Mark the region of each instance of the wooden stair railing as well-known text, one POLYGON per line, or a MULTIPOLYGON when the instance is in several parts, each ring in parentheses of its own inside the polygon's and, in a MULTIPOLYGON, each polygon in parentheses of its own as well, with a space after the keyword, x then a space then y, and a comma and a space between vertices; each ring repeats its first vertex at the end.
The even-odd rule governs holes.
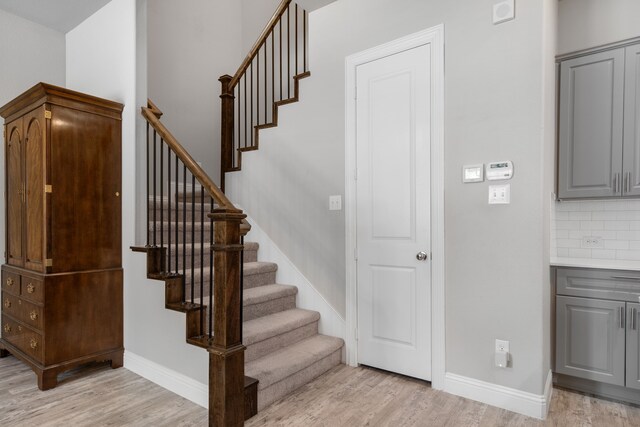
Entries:
POLYGON ((225 190, 225 173, 241 170, 242 152, 259 149, 259 130, 278 126, 278 106, 299 101, 299 80, 310 75, 308 70, 307 27, 307 12, 290 0, 283 0, 247 56, 233 76, 225 75, 218 80, 222 83, 221 138, 221 189, 225 190))
POLYGON ((244 346, 242 342, 242 262, 243 237, 249 229, 244 212, 236 208, 177 140, 160 121, 162 113, 150 100, 148 106, 142 108, 142 114, 147 122, 147 246, 131 249, 147 252, 147 274, 149 278, 165 281, 166 308, 185 313, 187 342, 206 349, 209 353, 209 426, 238 426, 257 412, 257 381, 244 376, 244 346))

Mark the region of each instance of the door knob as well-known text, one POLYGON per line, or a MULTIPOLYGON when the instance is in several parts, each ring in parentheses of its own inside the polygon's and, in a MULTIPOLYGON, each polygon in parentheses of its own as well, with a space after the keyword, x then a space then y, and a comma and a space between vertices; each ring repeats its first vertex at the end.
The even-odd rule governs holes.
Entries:
POLYGON ((428 259, 428 256, 426 252, 422 251, 416 255, 416 259, 420 261, 423 261, 428 259))

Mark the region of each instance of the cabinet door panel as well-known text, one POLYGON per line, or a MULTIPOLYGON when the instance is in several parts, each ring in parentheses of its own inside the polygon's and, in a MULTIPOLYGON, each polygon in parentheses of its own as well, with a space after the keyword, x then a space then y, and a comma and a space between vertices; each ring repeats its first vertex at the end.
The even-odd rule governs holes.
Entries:
POLYGON ((577 377, 623 386, 625 382, 625 332, 624 315, 625 303, 613 301, 556 296, 556 372, 577 377))
POLYGON ((625 113, 624 136, 624 158, 623 173, 624 179, 623 194, 627 196, 640 196, 640 45, 626 47, 625 76, 625 113))
POLYGON ((5 143, 6 181, 6 233, 7 231, 6 240, 7 263, 16 266, 24 266, 24 260, 22 238, 23 211, 22 194, 23 189, 22 184, 22 157, 23 133, 22 118, 12 122, 7 125, 7 142, 5 143))
POLYGON ((43 109, 40 108, 24 116, 25 138, 24 148, 25 158, 25 186, 26 190, 25 207, 25 250, 26 259, 25 267, 37 271, 46 271, 44 260, 44 188, 45 182, 44 175, 45 141, 44 130, 45 132, 43 109))
POLYGON ((640 304, 634 303, 627 303, 627 317, 626 356, 626 387, 640 390, 640 321, 637 316, 640 315, 640 304))
POLYGON ((561 67, 561 82, 559 124, 559 155, 558 194, 560 199, 615 196, 621 194, 622 182, 622 165, 624 82, 624 49, 617 49, 562 62, 561 67))

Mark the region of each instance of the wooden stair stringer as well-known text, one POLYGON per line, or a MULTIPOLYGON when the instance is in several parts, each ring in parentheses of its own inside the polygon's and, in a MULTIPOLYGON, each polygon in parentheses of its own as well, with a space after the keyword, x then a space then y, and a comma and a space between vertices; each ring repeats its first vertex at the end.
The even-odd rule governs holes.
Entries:
MULTIPOLYGON (((184 302, 184 276, 180 274, 169 274, 165 273, 166 248, 160 247, 153 247, 135 246, 130 249, 135 252, 145 252, 147 256, 147 278, 165 282, 165 309, 185 313, 185 334, 187 343, 207 350, 212 346, 212 339, 201 329, 200 312, 209 309, 206 305, 184 302)), ((258 380, 251 377, 245 376, 244 384, 245 400, 245 420, 257 414, 257 408, 258 380)))
POLYGON ((293 76, 294 82, 294 89, 292 97, 278 101, 272 103, 272 121, 264 124, 253 126, 254 138, 254 144, 249 147, 244 147, 238 148, 238 155, 237 166, 225 172, 231 172, 240 171, 242 168, 242 153, 245 152, 255 151, 259 149, 259 130, 273 128, 278 126, 278 115, 279 107, 282 106, 294 103, 299 102, 299 98, 300 86, 299 81, 310 76, 311 75, 310 71, 307 71, 293 76))

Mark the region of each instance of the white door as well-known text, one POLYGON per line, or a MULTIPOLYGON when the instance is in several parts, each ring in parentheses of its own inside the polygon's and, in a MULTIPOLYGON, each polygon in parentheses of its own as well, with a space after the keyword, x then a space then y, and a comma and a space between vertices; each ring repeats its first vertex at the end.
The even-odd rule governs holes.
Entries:
POLYGON ((427 380, 431 379, 431 276, 430 259, 419 260, 417 255, 422 252, 430 255, 430 164, 431 104, 430 45, 427 44, 358 66, 356 71, 357 99, 356 117, 357 125, 356 149, 357 153, 357 291, 358 313, 358 363, 427 380))

